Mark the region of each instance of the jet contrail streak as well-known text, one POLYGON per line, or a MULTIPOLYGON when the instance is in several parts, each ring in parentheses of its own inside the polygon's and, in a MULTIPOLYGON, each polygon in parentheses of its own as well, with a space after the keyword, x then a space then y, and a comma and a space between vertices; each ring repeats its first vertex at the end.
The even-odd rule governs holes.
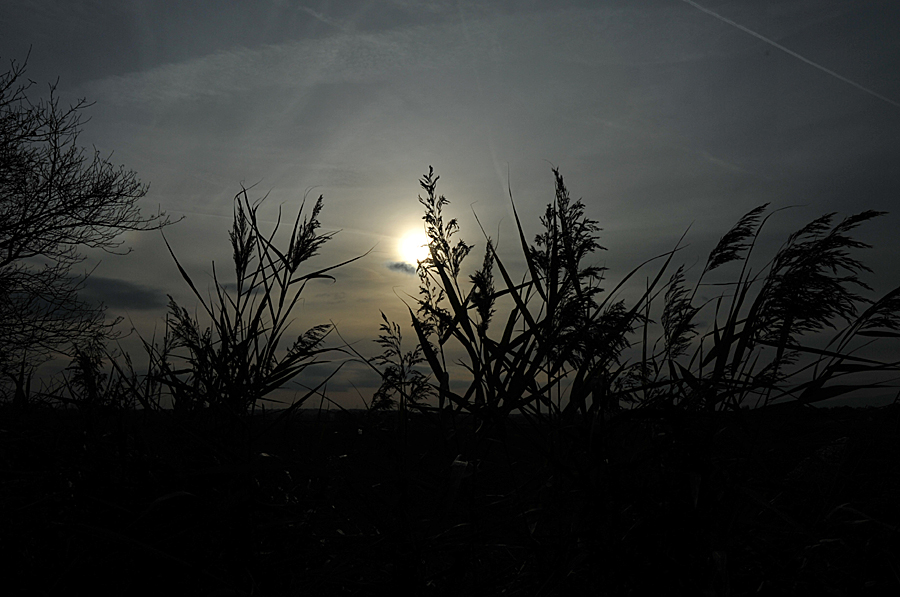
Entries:
POLYGON ((690 0, 682 0, 682 1, 715 18, 761 40, 778 49, 860 90, 900 109, 900 103, 880 94, 857 83, 821 65, 816 63, 768 38, 698 4, 690 0))

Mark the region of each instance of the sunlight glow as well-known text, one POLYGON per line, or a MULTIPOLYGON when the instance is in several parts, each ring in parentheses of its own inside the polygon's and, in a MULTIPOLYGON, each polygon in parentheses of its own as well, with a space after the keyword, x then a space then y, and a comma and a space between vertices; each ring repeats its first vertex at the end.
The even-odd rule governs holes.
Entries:
POLYGON ((414 266, 421 261, 428 257, 428 237, 422 232, 409 232, 400 238, 398 245, 398 251, 402 261, 414 266))

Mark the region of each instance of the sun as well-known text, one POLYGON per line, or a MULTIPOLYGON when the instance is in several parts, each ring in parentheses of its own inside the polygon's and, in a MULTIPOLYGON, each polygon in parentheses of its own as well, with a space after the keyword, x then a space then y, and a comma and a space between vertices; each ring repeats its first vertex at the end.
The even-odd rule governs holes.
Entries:
POLYGON ((425 260, 429 255, 428 246, 429 238, 422 232, 409 232, 400 238, 398 245, 398 251, 402 261, 411 265, 416 265, 421 261, 425 260))

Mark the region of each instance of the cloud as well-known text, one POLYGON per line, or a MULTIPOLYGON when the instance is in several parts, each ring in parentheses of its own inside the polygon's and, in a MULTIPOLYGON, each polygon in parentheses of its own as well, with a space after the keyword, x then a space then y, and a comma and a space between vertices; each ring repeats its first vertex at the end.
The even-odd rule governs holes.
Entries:
POLYGON ((709 162, 724 169, 734 173, 747 173, 749 172, 745 169, 728 161, 718 158, 705 151, 699 151, 700 155, 709 162))
POLYGON ((696 41, 705 27, 680 7, 631 9, 574 9, 522 12, 514 14, 464 15, 437 23, 402 26, 375 32, 357 32, 328 16, 303 6, 305 12, 340 29, 331 36, 249 48, 241 46, 140 72, 106 78, 89 84, 88 96, 119 104, 156 106, 176 102, 200 100, 243 93, 257 94, 264 89, 310 90, 319 85, 351 82, 384 81, 395 76, 419 76, 427 87, 428 73, 468 72, 479 62, 491 63, 502 72, 517 64, 529 70, 540 62, 557 65, 561 62, 594 66, 609 64, 629 65, 675 63, 742 51, 727 39, 716 39, 700 48, 696 41), (534 43, 549 31, 570 31, 550 46, 534 43))
POLYGON ((444 13, 455 12, 459 10, 459 5, 451 0, 434 0, 430 1, 420 0, 390 0, 390 4, 402 9, 412 12, 421 11, 419 12, 444 13))
POLYGON ((416 275, 416 268, 410 264, 405 262, 389 262, 386 267, 390 270, 403 273, 411 275, 416 275))
POLYGON ((325 14, 303 5, 299 5, 299 9, 325 24, 332 26, 340 30, 345 31, 352 29, 352 28, 341 21, 329 17, 325 14))
POLYGON ((90 97, 103 97, 106 103, 155 106, 185 101, 193 101, 244 93, 256 93, 265 88, 309 89, 318 85, 350 82, 383 80, 393 73, 408 73, 424 69, 449 68, 463 60, 469 51, 463 46, 447 47, 440 44, 422 44, 421 39, 428 39, 429 33, 424 27, 412 27, 405 30, 371 34, 337 34, 324 39, 304 40, 257 48, 238 47, 178 63, 159 66, 146 71, 111 77, 90 84, 90 97))
POLYGON ((102 302, 109 308, 125 310, 142 311, 165 309, 169 303, 165 294, 153 288, 124 280, 92 275, 85 282, 84 287, 79 295, 83 300, 102 302))

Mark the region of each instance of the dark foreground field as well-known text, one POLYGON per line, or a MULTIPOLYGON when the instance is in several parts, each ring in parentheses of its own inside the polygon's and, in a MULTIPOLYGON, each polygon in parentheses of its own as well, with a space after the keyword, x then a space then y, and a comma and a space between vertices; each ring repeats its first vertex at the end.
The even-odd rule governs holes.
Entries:
POLYGON ((250 430, 225 422, 174 420, 165 413, 0 412, 1 556, 5 570, 4 586, 21 586, 23 595, 119 594, 264 595, 580 595, 684 594, 689 595, 880 595, 900 592, 900 408, 812 410, 793 407, 716 415, 684 414, 661 417, 625 413, 589 428, 534 426, 521 419, 475 438, 471 424, 413 416, 404 435, 396 414, 293 418, 253 438, 271 423, 271 417, 254 417, 250 430))

